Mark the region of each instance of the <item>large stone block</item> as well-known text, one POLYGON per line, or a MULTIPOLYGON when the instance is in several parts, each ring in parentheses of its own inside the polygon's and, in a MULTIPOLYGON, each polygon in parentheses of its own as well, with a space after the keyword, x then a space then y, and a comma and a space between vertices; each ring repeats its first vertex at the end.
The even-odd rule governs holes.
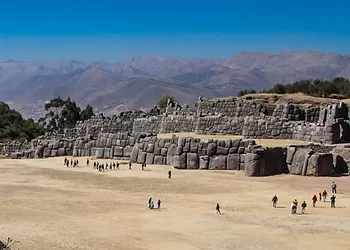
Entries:
POLYGON ((173 144, 168 148, 167 153, 167 165, 171 165, 174 166, 175 162, 176 149, 177 149, 176 145, 174 144, 173 144))
POLYGON ((98 158, 104 158, 104 148, 96 148, 95 151, 95 157, 98 158))
POLYGON ((216 143, 209 143, 207 149, 207 154, 210 156, 212 156, 216 155, 216 151, 217 147, 216 143))
POLYGON ((307 172, 306 172, 308 176, 331 176, 333 173, 333 158, 332 154, 321 154, 317 153, 310 156, 308 164, 307 172))
POLYGON ((152 153, 147 153, 146 156, 146 163, 149 164, 153 164, 154 160, 154 154, 152 153))
POLYGON ((298 175, 302 175, 304 164, 305 166, 305 163, 308 159, 310 153, 312 153, 312 150, 310 149, 301 148, 297 148, 296 152, 294 154, 291 164, 288 164, 289 173, 291 174, 298 175))
POLYGON ((146 152, 149 153, 153 153, 154 151, 154 144, 150 143, 147 145, 146 152))
POLYGON ((113 156, 120 157, 121 157, 125 154, 123 154, 124 152, 124 148, 119 146, 115 146, 114 149, 113 156))
POLYGON ((109 159, 107 158, 112 158, 111 151, 111 149, 109 148, 105 148, 104 151, 104 158, 109 159))
POLYGON ((265 160, 264 156, 259 154, 253 153, 249 153, 245 154, 245 174, 248 176, 264 176, 265 168, 265 160))
POLYGON ((139 149, 138 149, 137 145, 134 145, 134 146, 131 153, 130 157, 130 161, 133 163, 136 163, 137 162, 139 149))
POLYGON ((166 156, 167 154, 168 149, 166 148, 161 148, 161 154, 162 156, 166 156))
POLYGON ((209 157, 209 169, 212 170, 225 170, 227 169, 226 160, 227 157, 222 155, 219 156, 209 157))
POLYGON ((51 157, 56 157, 58 154, 58 150, 57 149, 53 149, 51 152, 51 157))
POLYGON ((65 156, 66 155, 66 151, 65 148, 59 148, 58 150, 58 154, 57 152, 58 156, 65 156))
POLYGON ((133 149, 134 148, 130 146, 126 146, 123 150, 123 156, 126 157, 130 157, 131 155, 131 153, 133 149))
POLYGON ((154 164, 157 165, 163 165, 164 164, 163 161, 163 156, 157 155, 154 157, 154 164))
POLYGON ((209 156, 205 155, 206 156, 200 156, 199 168, 202 169, 208 169, 209 167, 209 156))
POLYGON ((187 153, 187 169, 198 169, 199 167, 199 162, 197 153, 187 153))
POLYGON ((238 154, 229 154, 227 157, 227 169, 230 170, 240 170, 240 155, 238 154))
POLYGON ((229 149, 222 146, 217 146, 217 155, 227 155, 229 151, 229 149))
POLYGON ((44 146, 37 146, 35 152, 35 158, 43 158, 44 156, 44 146))
POLYGON ((139 151, 138 153, 137 160, 138 163, 145 163, 146 161, 146 152, 139 151))
POLYGON ((181 169, 186 169, 187 167, 187 155, 188 154, 184 153, 180 155, 175 155, 174 158, 174 168, 181 169))

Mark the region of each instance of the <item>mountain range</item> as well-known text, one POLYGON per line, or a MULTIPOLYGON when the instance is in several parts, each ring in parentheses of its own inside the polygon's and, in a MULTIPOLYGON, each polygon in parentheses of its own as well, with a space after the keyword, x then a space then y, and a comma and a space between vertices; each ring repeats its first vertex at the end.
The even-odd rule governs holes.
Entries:
POLYGON ((65 97, 69 96, 81 106, 89 104, 96 108, 98 112, 102 112, 109 115, 126 109, 149 108, 155 105, 160 97, 166 94, 171 94, 180 103, 192 104, 197 101, 199 96, 212 98, 235 95, 241 89, 253 89, 258 90, 271 87, 276 83, 291 83, 298 80, 307 79, 331 79, 337 76, 350 77, 350 55, 345 55, 315 51, 285 51, 276 53, 243 51, 226 59, 204 58, 193 58, 189 59, 165 56, 141 56, 122 63, 92 62, 83 62, 71 60, 65 60, 50 62, 26 62, 9 60, 0 63, 0 99, 19 111, 26 117, 38 118, 43 115, 44 102, 58 96, 65 97))

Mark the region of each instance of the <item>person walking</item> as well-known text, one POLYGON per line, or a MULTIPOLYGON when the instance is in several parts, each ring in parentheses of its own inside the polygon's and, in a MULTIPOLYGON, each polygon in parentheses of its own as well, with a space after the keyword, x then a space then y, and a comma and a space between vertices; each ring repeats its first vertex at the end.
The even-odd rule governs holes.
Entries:
POLYGON ((317 200, 317 198, 316 193, 312 198, 313 207, 315 207, 317 200))
POLYGON ((336 196, 334 195, 332 195, 330 199, 331 203, 331 208, 335 208, 335 206, 336 196))
POLYGON ((132 164, 130 160, 129 165, 129 170, 133 169, 132 168, 132 164))
POLYGON ((221 215, 220 206, 218 202, 216 205, 216 213, 221 215))
POLYGON ((304 214, 305 213, 305 209, 307 206, 306 202, 304 200, 303 203, 301 205, 301 210, 302 208, 301 213, 304 214))
POLYGON ((277 207, 277 203, 278 199, 276 195, 274 195, 274 197, 272 199, 273 207, 276 208, 277 207))
POLYGON ((328 194, 326 190, 324 190, 322 194, 324 202, 326 201, 328 194))
POLYGON ((332 191, 333 195, 335 193, 337 193, 337 185, 333 182, 331 186, 332 191))
POLYGON ((151 199, 150 197, 148 203, 150 209, 151 207, 152 197, 151 199))
POLYGON ((157 209, 160 209, 161 205, 161 200, 159 199, 157 203, 157 209))
POLYGON ((170 169, 168 172, 168 178, 171 179, 171 176, 172 174, 170 169))

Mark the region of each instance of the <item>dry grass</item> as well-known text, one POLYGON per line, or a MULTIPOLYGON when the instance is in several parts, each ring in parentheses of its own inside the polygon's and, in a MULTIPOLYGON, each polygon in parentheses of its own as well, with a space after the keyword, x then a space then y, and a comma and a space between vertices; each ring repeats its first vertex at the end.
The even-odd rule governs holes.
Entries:
POLYGON ((280 104, 289 103, 298 104, 302 106, 305 106, 315 104, 319 104, 323 105, 331 103, 337 103, 341 101, 345 103, 350 103, 350 99, 344 99, 338 100, 340 99, 325 98, 313 97, 306 95, 302 93, 288 94, 276 94, 262 93, 259 93, 255 94, 248 94, 243 97, 243 98, 250 97, 254 100, 252 101, 272 104, 280 104))
MULTIPOLYGON (((237 139, 242 138, 242 136, 230 135, 200 135, 190 132, 186 133, 179 133, 161 134, 156 135, 160 138, 171 138, 173 134, 177 136, 189 137, 198 138, 204 141, 206 141, 209 139, 225 140, 228 139, 237 139)), ((253 139, 257 142, 256 143, 265 147, 283 147, 293 145, 305 145, 309 144, 308 142, 295 140, 270 139, 253 139)))
POLYGON ((0 160, 0 173, 2 177, 0 203, 0 238, 10 237, 19 241, 18 249, 54 250, 59 249, 133 249, 205 250, 214 249, 264 249, 268 250, 293 249, 349 249, 350 219, 350 180, 347 176, 336 179, 339 189, 336 209, 329 209, 329 202, 317 204, 317 208, 312 208, 310 202, 312 195, 330 187, 333 178, 316 178, 286 175, 262 178, 247 178, 242 171, 187 171, 173 170, 173 179, 167 179, 168 166, 148 166, 149 171, 141 171, 140 165, 134 165, 132 171, 122 164, 121 170, 98 173, 89 167, 71 168, 64 168, 62 157, 36 160, 0 160), (291 215, 289 210, 290 204, 295 199, 308 201, 307 215, 291 215), (149 197, 162 200, 163 209, 150 211, 146 206, 149 197), (279 198, 279 208, 273 210, 270 200, 275 193, 279 198), (221 204, 223 215, 215 215, 215 205, 217 201, 221 204))

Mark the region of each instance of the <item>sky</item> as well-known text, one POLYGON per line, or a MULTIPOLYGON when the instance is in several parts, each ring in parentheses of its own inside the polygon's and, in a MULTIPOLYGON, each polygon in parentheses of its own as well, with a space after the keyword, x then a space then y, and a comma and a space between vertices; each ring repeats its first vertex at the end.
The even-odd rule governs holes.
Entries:
POLYGON ((313 0, 276 1, 272 0, 217 1, 201 0, 150 0, 146 1, 72 0, 0 0, 0 60, 48 61, 66 59, 89 61, 107 61, 114 62, 127 60, 133 57, 147 55, 165 55, 189 58, 198 57, 226 58, 242 51, 261 51, 276 52, 286 50, 315 50, 345 54, 350 54, 350 0, 317 1, 313 0))

